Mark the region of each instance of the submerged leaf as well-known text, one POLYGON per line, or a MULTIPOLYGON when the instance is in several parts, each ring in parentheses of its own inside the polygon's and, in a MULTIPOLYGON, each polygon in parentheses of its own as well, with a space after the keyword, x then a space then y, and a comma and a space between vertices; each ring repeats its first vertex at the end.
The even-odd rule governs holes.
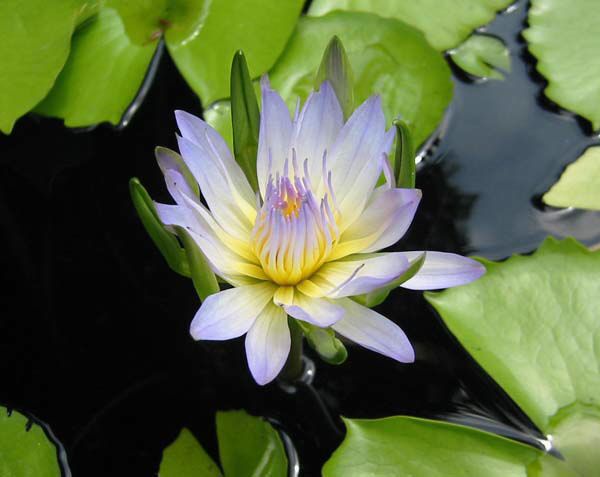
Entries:
POLYGON ((503 79, 504 75, 498 70, 510 71, 510 53, 503 41, 495 37, 481 34, 474 34, 458 47, 450 52, 450 57, 461 69, 474 76, 492 79, 503 79))
POLYGON ((464 426, 409 417, 400 416, 374 420, 345 420, 347 431, 346 438, 323 468, 323 477, 447 477, 452 476, 523 477, 527 475, 542 475, 546 477, 574 477, 578 474, 571 471, 558 459, 547 455, 538 449, 485 432, 464 426))
POLYGON ((543 201, 550 206, 559 207, 575 207, 585 209, 600 210, 600 147, 596 146, 588 149, 573 163, 568 166, 559 180, 543 197, 543 201))
POLYGON ((132 43, 125 33, 121 19, 115 10, 110 8, 102 8, 98 15, 88 20, 74 35, 71 53, 67 62, 56 83, 44 101, 36 107, 36 112, 49 116, 62 118, 67 126, 76 127, 93 125, 106 121, 116 125, 120 123, 126 110, 134 99, 143 81, 157 46, 156 42, 141 47, 132 43))
POLYGON ((466 286, 426 295, 452 332, 475 359, 503 388, 542 431, 553 436, 558 448, 572 467, 588 469, 582 475, 591 476, 589 469, 600 468, 600 456, 595 452, 597 439, 581 439, 573 430, 572 419, 577 415, 577 427, 589 435, 600 431, 600 373, 600 322, 597 317, 600 306, 600 252, 591 252, 571 238, 559 242, 549 237, 532 256, 515 256, 501 263, 485 261, 487 272, 480 280, 466 286), (581 464, 581 456, 586 456, 587 463, 581 464))
POLYGON ((596 0, 532 0, 528 18, 529 28, 522 33, 529 45, 529 51, 538 59, 537 70, 549 81, 545 92, 546 96, 563 108, 573 111, 589 120, 595 130, 600 129, 600 62, 598 58, 600 31, 600 3, 596 0))

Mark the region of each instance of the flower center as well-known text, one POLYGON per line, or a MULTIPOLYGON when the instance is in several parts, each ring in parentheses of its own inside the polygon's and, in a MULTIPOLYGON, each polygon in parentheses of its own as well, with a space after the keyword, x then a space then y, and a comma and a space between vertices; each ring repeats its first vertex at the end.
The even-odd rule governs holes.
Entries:
MULTIPOLYGON (((294 285, 316 272, 329 256, 333 246, 339 235, 338 229, 330 201, 335 205, 331 185, 331 173, 328 173, 323 195, 319 202, 315 196, 308 173, 307 161, 304 162, 304 175, 300 177, 294 156, 293 162, 294 176, 289 178, 287 172, 287 160, 282 176, 276 175, 274 180, 271 174, 266 190, 264 202, 257 216, 252 233, 252 246, 266 275, 278 285, 294 285)), ((323 167, 325 172, 326 168, 324 159, 323 167)))

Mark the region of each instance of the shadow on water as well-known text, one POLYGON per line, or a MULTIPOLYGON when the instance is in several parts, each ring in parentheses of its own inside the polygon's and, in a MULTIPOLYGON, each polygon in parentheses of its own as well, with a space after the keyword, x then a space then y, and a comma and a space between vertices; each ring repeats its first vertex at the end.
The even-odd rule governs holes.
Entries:
MULTIPOLYGON (((163 448, 175 438, 182 426, 190 428, 212 456, 218 456, 214 420, 216 410, 242 408, 277 422, 297 447, 302 476, 319 475, 321 466, 341 439, 339 417, 379 417, 400 414, 451 418, 530 440, 541 437, 533 425, 448 333, 420 293, 396 289, 378 310, 401 325, 416 346, 417 363, 404 365, 352 346, 345 366, 324 365, 308 352, 318 365, 314 383, 290 395, 275 385, 256 387, 247 370, 242 339, 225 342, 193 342, 188 333, 189 323, 199 305, 190 282, 170 272, 140 225, 129 199, 127 181, 137 175, 157 201, 170 201, 152 152, 156 144, 175 148, 173 109, 200 112, 200 106, 167 55, 163 55, 148 96, 127 128, 119 131, 101 125, 88 133, 73 133, 55 121, 31 117, 19 121, 11 138, 0 138, 0 266, 7 272, 0 275, 2 318, 0 322, 1 404, 30 411, 49 423, 67 450, 73 474, 89 477, 111 475, 146 476, 156 473, 163 448)), ((512 71, 504 81, 471 82, 455 74, 456 92, 444 137, 423 162, 417 180, 425 195, 411 230, 396 249, 427 249, 477 254, 496 259, 535 249, 546 235, 572 235, 589 244, 600 242, 600 215, 588 212, 544 210, 536 200, 559 176, 563 168, 596 139, 574 116, 562 112, 540 96, 543 86, 519 36, 526 16, 522 2, 513 12, 499 16, 486 31, 504 39, 512 53, 512 71)))

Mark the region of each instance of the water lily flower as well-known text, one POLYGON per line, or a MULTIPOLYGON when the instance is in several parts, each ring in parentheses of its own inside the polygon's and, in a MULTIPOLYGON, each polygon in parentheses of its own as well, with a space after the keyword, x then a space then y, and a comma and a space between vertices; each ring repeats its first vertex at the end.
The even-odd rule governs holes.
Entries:
MULTIPOLYGON (((345 123, 341 107, 330 84, 325 82, 297 109, 293 118, 282 99, 263 77, 259 141, 256 167, 260 191, 255 194, 222 137, 204 121, 183 111, 175 113, 181 136, 177 137, 181 156, 201 189, 204 205, 180 172, 166 163, 161 165, 170 192, 177 205, 156 204, 158 214, 164 225, 185 227, 205 256, 214 272, 233 287, 207 297, 191 322, 191 334, 195 340, 227 340, 246 334, 245 347, 250 370, 257 383, 263 385, 273 380, 283 368, 290 350, 290 334, 287 315, 320 327, 332 327, 335 332, 351 341, 403 363, 414 362, 414 351, 406 335, 394 322, 349 298, 379 289, 399 278, 422 252, 377 252, 396 243, 408 229, 421 198, 421 190, 396 188, 388 159, 395 133, 393 128, 387 131, 380 98, 374 95, 364 102, 345 123), (388 179, 384 185, 376 186, 383 172, 388 179)), ((471 259, 449 253, 427 252, 424 264, 418 273, 403 284, 405 288, 420 290, 446 288, 470 282, 483 274, 483 266, 471 259)))

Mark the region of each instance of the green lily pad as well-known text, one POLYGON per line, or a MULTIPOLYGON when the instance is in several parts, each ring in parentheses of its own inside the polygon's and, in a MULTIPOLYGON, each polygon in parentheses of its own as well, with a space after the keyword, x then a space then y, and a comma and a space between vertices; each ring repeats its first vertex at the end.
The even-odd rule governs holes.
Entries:
POLYGON ((71 54, 54 87, 45 99, 36 107, 36 111, 44 115, 62 118, 67 126, 75 127, 91 125, 106 121, 116 125, 120 123, 124 113, 135 97, 141 85, 157 46, 157 41, 142 47, 132 43, 125 32, 123 24, 117 12, 111 8, 102 8, 96 16, 88 20, 74 35, 71 54))
POLYGON ((346 438, 323 468, 323 477, 443 477, 466 476, 478 477, 573 476, 577 476, 560 461, 534 448, 496 435, 460 425, 410 417, 400 416, 374 420, 345 420, 347 431, 346 438))
POLYGON ((5 477, 61 477, 61 470, 58 460, 58 452, 56 446, 50 441, 41 427, 33 423, 25 416, 15 411, 9 413, 6 408, 0 406, 0 476, 5 477))
POLYGON ((573 111, 592 122, 594 130, 600 129, 600 64, 598 58, 600 31, 600 3, 596 0, 532 0, 528 18, 530 28, 522 32, 528 43, 529 51, 538 59, 537 70, 549 81, 545 92, 546 96, 563 108, 573 111))
POLYGON ((449 52, 451 58, 455 64, 468 73, 474 76, 491 79, 502 79, 505 77, 500 70, 510 71, 510 53, 503 41, 495 37, 486 35, 474 34, 459 46, 449 52))
POLYGON ((210 457, 188 429, 184 428, 173 443, 172 443, 163 451, 163 455, 159 471, 159 477, 221 477, 222 473, 211 457, 210 457))
POLYGON ((600 210, 600 146, 595 146, 586 150, 584 154, 573 163, 569 165, 557 183, 544 195, 542 200, 547 204, 556 207, 575 207, 585 209, 600 210))
MULTIPOLYGON (((381 93, 384 110, 390 126, 393 119, 399 115, 410 127, 416 144, 421 144, 435 129, 441 120, 452 96, 452 85, 450 71, 445 61, 427 42, 420 31, 395 19, 385 19, 372 14, 352 12, 335 12, 322 17, 305 17, 301 19, 284 52, 269 74, 272 86, 281 94, 292 111, 298 98, 305 99, 313 88, 315 76, 319 67, 323 52, 333 36, 338 36, 345 47, 354 75, 355 82, 354 86, 355 102, 359 104, 373 94, 381 93)), ((205 112, 206 119, 227 138, 231 137, 229 105, 225 102, 219 102, 205 112)))
POLYGON ((565 456, 567 462, 584 476, 593 476, 600 465, 597 447, 600 428, 600 321, 597 316, 600 305, 600 252, 591 252, 573 239, 561 241, 549 237, 532 256, 515 256, 502 263, 483 261, 488 272, 479 280, 469 285, 426 295, 452 332, 475 359, 502 387, 544 433, 552 435, 559 451, 565 456))
POLYGON ((221 463, 226 477, 283 477, 287 476, 288 465, 285 450, 278 433, 269 423, 262 419, 251 416, 242 411, 217 412, 217 431, 221 463))
POLYGON ((230 88, 230 70, 232 59, 236 51, 242 49, 250 66, 251 73, 256 77, 269 69, 282 51, 293 30, 304 3, 302 0, 230 0, 207 2, 207 11, 200 27, 189 41, 174 43, 167 36, 167 46, 177 66, 191 87, 198 95, 204 104, 209 104, 219 99, 228 98, 230 88))
POLYGON ((131 40, 138 45, 144 46, 156 40, 164 33, 166 40, 176 45, 190 39, 197 33, 208 13, 212 1, 208 0, 110 0, 106 3, 118 11, 124 23, 126 32, 131 40))
POLYGON ((79 18, 91 7, 85 0, 3 0, 0 4, 0 30, 2 34, 0 45, 1 66, 0 71, 0 131, 9 134, 16 120, 35 106, 51 89, 69 54, 71 36, 79 18))
POLYGON ((363 11, 377 14, 384 17, 395 18, 422 30, 433 47, 441 51, 456 47, 470 35, 473 30, 490 22, 495 17, 496 12, 510 5, 515 0, 421 0, 417 1, 411 0, 314 0, 309 11, 310 15, 320 16, 335 10, 363 11))

